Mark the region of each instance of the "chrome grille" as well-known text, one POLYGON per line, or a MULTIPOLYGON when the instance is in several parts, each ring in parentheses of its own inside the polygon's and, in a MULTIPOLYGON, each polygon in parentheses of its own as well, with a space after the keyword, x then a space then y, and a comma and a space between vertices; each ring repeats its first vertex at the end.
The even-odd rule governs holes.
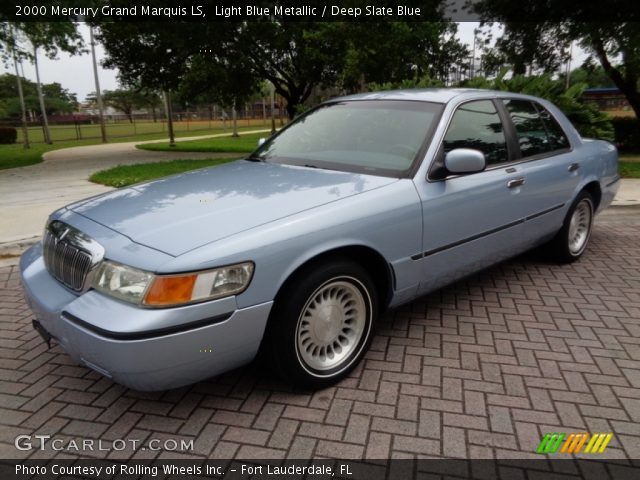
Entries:
POLYGON ((85 235, 73 228, 59 221, 54 221, 45 230, 43 240, 43 252, 45 264, 49 273, 55 278, 69 288, 75 291, 82 291, 88 283, 87 279, 92 269, 102 258, 104 250, 85 235))

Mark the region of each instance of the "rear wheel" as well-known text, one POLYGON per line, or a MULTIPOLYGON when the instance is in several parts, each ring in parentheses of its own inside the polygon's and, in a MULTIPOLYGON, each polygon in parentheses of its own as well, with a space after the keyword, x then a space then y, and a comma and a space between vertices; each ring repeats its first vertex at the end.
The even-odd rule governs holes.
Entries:
POLYGON ((377 316, 377 293, 368 272, 357 264, 347 260, 336 260, 322 265, 316 264, 295 276, 278 298, 272 314, 268 341, 272 360, 281 376, 304 387, 319 388, 333 384, 348 374, 358 363, 365 354, 371 339, 371 332, 377 316))
POLYGON ((591 234, 594 215, 594 206, 592 196, 587 192, 583 191, 578 196, 567 214, 563 226, 554 239, 550 242, 549 247, 550 252, 556 260, 562 263, 570 263, 578 259, 584 252, 587 246, 591 234))

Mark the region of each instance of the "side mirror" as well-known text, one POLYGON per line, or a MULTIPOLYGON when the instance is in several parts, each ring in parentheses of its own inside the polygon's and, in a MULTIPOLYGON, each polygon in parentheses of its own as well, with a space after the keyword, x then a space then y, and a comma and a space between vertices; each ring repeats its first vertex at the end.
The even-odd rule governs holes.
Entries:
POLYGON ((486 160, 484 154, 479 150, 463 148, 459 148, 452 150, 446 154, 444 162, 446 168, 450 173, 459 174, 464 174, 480 172, 486 168, 486 160))
POLYGON ((262 144, 264 144, 266 140, 266 138, 264 137, 260 137, 262 138, 259 138, 257 144, 259 148, 262 144))

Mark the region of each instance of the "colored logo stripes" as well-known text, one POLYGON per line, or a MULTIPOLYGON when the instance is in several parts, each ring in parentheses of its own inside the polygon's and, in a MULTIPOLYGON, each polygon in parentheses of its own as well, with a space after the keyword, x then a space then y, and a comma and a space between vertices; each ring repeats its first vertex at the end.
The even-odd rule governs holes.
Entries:
POLYGON ((592 434, 586 433, 572 433, 568 434, 562 433, 547 433, 543 438, 537 448, 535 453, 544 454, 555 454, 559 448, 559 453, 574 454, 582 453, 599 454, 603 453, 612 437, 612 433, 596 433, 592 434))

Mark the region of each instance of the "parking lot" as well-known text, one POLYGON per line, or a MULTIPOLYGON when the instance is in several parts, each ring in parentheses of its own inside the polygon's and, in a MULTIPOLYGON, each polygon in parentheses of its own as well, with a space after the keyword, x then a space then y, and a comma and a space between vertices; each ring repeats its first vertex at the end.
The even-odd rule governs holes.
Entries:
POLYGON ((530 254, 504 263, 384 315, 365 361, 348 378, 336 386, 319 392, 297 391, 253 365, 187 388, 158 393, 143 393, 126 390, 86 368, 75 365, 59 346, 48 350, 31 326, 32 314, 22 298, 16 266, 0 268, 0 451, 1 458, 44 458, 64 456, 123 458, 173 457, 196 458, 370 458, 413 457, 506 458, 539 457, 534 452, 546 432, 614 433, 611 442, 599 458, 640 459, 640 209, 616 208, 598 218, 587 254, 577 263, 561 267, 530 254), (13 443, 18 435, 50 435, 62 444, 83 439, 101 440, 103 449, 56 450, 33 441, 33 448, 18 450, 13 443), (138 445, 110 449, 128 440, 140 441, 138 445), (181 439, 192 448, 179 449, 181 439))

